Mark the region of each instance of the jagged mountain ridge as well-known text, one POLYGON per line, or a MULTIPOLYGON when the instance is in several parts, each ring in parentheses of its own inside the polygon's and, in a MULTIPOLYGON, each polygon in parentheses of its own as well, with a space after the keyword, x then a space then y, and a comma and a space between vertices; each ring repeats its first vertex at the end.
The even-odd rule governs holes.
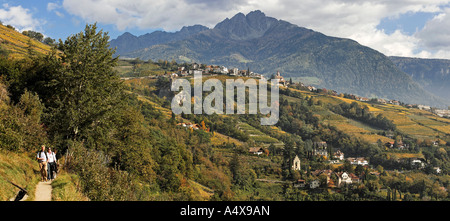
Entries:
POLYGON ((124 54, 123 57, 138 57, 145 60, 149 59, 156 60, 163 59, 221 65, 243 69, 249 68, 255 72, 270 75, 279 70, 285 77, 295 77, 312 78, 316 80, 315 86, 336 90, 343 93, 351 93, 361 96, 393 99, 413 104, 424 104, 445 107, 446 102, 425 90, 412 80, 410 76, 398 69, 389 58, 377 51, 359 44, 355 40, 327 36, 321 33, 295 25, 285 21, 269 17, 260 11, 254 11, 245 15, 240 13, 217 24, 214 28, 205 30, 181 40, 152 46, 124 54))
POLYGON ((174 32, 157 31, 139 36, 136 36, 128 32, 121 35, 116 39, 111 40, 110 45, 112 48, 116 48, 116 55, 120 55, 137 50, 159 44, 167 43, 168 42, 182 40, 190 36, 210 28, 200 25, 191 26, 183 27, 180 31, 174 32))

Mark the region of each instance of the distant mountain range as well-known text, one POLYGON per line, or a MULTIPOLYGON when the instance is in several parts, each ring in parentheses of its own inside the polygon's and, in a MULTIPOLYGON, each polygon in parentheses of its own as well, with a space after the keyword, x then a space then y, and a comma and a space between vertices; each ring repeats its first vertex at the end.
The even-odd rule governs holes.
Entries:
POLYGON ((321 33, 295 25, 285 21, 269 17, 260 11, 253 11, 246 15, 239 13, 231 18, 227 18, 211 29, 199 25, 185 28, 176 33, 156 32, 137 37, 127 33, 110 42, 112 47, 117 46, 117 53, 122 57, 158 60, 175 60, 179 62, 192 62, 221 65, 254 71, 268 76, 279 70, 286 79, 290 77, 308 80, 314 86, 335 90, 342 93, 350 93, 361 96, 393 99, 412 104, 422 104, 442 107, 446 107, 450 102, 427 91, 414 81, 412 77, 401 70, 385 55, 368 47, 363 46, 353 40, 327 36, 321 33))
POLYGON ((418 58, 396 57, 390 57, 394 64, 400 68, 403 71, 412 77, 413 80, 421 85, 425 89, 433 94, 450 101, 450 60, 442 59, 422 59, 418 58))
POLYGON ((135 36, 128 32, 121 35, 116 39, 111 40, 110 45, 112 47, 116 47, 116 54, 121 55, 137 50, 149 47, 153 45, 168 43, 168 42, 182 40, 199 32, 210 29, 206 27, 201 25, 195 25, 193 26, 183 27, 181 30, 173 33, 169 32, 161 31, 157 31, 139 36, 139 37, 135 36))

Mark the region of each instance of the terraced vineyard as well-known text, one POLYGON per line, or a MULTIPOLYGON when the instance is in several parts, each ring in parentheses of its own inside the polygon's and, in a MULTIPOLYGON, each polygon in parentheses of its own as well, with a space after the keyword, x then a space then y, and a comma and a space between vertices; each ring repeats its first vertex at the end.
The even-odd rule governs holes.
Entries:
MULTIPOLYGON (((327 95, 290 88, 289 90, 300 93, 306 98, 312 97, 318 102, 322 102, 321 106, 315 107, 314 115, 319 119, 321 123, 334 126, 340 131, 368 142, 373 143, 380 141, 384 143, 394 141, 393 139, 382 135, 383 130, 372 126, 365 123, 336 114, 328 109, 329 105, 338 105, 342 103, 346 103, 350 104, 354 102, 367 107, 370 112, 376 115, 381 114, 393 122, 399 131, 410 136, 415 138, 435 140, 442 136, 446 136, 450 134, 450 120, 445 118, 438 117, 438 116, 426 111, 412 108, 408 108, 398 105, 371 103, 359 101, 338 96, 327 95)), ((257 143, 261 143, 267 146, 271 144, 276 144, 281 145, 281 142, 267 134, 262 132, 246 123, 242 122, 239 125, 240 130, 249 135, 250 139, 257 143)), ((126 81, 126 84, 131 86, 134 90, 138 90, 140 94, 145 93, 145 91, 154 91, 156 86, 149 86, 155 83, 157 79, 131 79, 126 81)), ((281 98, 293 102, 300 102, 300 99, 292 96, 281 95, 281 98)), ((170 117, 170 110, 157 105, 159 110, 167 117, 170 117)), ((223 76, 206 76, 202 79, 219 78, 222 82, 229 77, 223 76)), ((155 104, 150 99, 140 96, 138 99, 155 104)), ((275 126, 273 129, 280 133, 285 132, 275 126)))
POLYGON ((47 45, 30 38, 22 34, 17 31, 2 25, 0 25, 0 40, 1 46, 5 49, 10 53, 10 57, 15 58, 23 58, 27 54, 30 46, 32 51, 37 53, 46 54, 51 51, 51 47, 47 45))
POLYGON ((257 143, 271 144, 274 143, 280 143, 280 141, 274 138, 269 136, 257 129, 246 123, 241 122, 238 126, 240 130, 244 131, 245 133, 249 135, 251 140, 255 141, 257 143))
MULTIPOLYGON (((307 91, 301 91, 290 87, 289 90, 302 93, 307 98, 312 97, 317 100, 322 102, 323 108, 317 109, 314 113, 323 123, 334 126, 339 130, 345 133, 362 139, 371 143, 376 143, 379 139, 383 142, 393 142, 393 139, 380 135, 384 131, 377 128, 374 128, 364 123, 335 114, 326 108, 327 105, 337 105, 344 102, 349 104, 355 102, 368 108, 370 112, 376 115, 381 114, 393 122, 399 131, 414 138, 434 140, 438 140, 446 136, 450 135, 450 119, 440 117, 427 111, 414 108, 408 108, 397 105, 373 103, 358 101, 337 96, 319 94, 307 91)), ((291 102, 299 102, 299 99, 283 95, 283 98, 291 102)))

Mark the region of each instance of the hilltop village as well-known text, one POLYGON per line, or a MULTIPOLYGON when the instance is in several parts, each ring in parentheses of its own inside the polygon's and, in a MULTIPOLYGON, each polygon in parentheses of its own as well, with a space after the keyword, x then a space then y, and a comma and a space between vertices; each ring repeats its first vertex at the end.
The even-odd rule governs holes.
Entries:
MULTIPOLYGON (((373 98, 363 97, 351 94, 343 93, 339 93, 333 90, 329 90, 325 88, 320 88, 310 85, 306 85, 301 82, 293 82, 292 79, 286 80, 278 70, 276 73, 271 75, 268 80, 273 79, 278 79, 280 86, 297 88, 300 89, 306 89, 312 92, 329 94, 335 96, 340 96, 358 101, 373 103, 385 104, 400 105, 409 108, 417 108, 417 109, 429 111, 441 117, 446 117, 450 118, 450 110, 436 108, 427 105, 415 104, 407 104, 397 100, 382 98, 373 98)), ((190 64, 185 63, 177 68, 177 71, 167 71, 163 74, 146 76, 141 78, 152 78, 163 77, 168 78, 191 77, 195 74, 200 74, 208 76, 225 75, 239 77, 248 77, 258 79, 263 79, 267 78, 263 74, 255 73, 248 68, 243 70, 236 68, 228 68, 224 66, 199 64, 194 62, 190 64)), ((133 64, 138 66, 143 62, 136 58, 133 64)), ((124 81, 135 77, 122 77, 124 81)), ((158 61, 158 63, 169 63, 166 61, 158 61)))

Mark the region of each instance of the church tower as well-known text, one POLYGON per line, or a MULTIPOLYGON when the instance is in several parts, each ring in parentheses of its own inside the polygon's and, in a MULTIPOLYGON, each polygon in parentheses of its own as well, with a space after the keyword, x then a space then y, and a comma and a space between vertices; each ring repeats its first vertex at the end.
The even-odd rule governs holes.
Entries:
POLYGON ((301 167, 300 162, 301 162, 298 156, 296 156, 293 161, 292 168, 294 170, 301 170, 301 167))

